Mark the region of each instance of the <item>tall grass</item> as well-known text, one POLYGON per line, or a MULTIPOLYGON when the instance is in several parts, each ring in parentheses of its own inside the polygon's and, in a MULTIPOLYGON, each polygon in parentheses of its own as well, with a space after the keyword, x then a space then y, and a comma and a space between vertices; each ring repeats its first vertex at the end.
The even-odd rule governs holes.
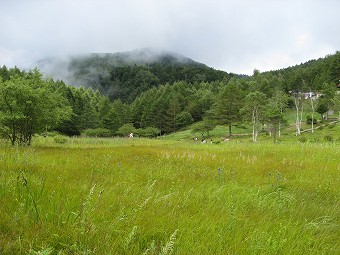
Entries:
POLYGON ((340 148, 332 143, 290 143, 280 144, 262 143, 258 144, 246 143, 205 144, 139 139, 101 139, 74 139, 63 145, 56 144, 51 140, 38 142, 31 148, 0 147, 0 254, 339 254, 340 218, 339 214, 340 148))

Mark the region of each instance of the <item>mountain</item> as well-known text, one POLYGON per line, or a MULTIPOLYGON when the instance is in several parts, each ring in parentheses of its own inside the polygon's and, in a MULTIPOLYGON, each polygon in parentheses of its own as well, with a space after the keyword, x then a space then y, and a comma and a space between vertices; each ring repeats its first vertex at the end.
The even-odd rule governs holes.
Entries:
POLYGON ((268 78, 272 76, 281 76, 284 80, 284 87, 286 91, 293 90, 298 90, 298 88, 304 87, 305 90, 320 91, 324 83, 339 84, 340 80, 340 51, 338 51, 334 54, 330 54, 322 58, 310 60, 304 63, 289 67, 277 70, 261 73, 264 77, 268 78))
POLYGON ((222 71, 216 70, 186 57, 172 52, 147 49, 134 50, 129 52, 107 53, 95 53, 65 57, 57 57, 40 60, 36 65, 46 76, 52 76, 52 78, 62 80, 68 84, 75 86, 82 86, 86 88, 90 87, 113 99, 119 98, 125 102, 131 102, 141 93, 153 87, 177 81, 183 80, 189 83, 220 81, 224 79, 228 79, 233 75, 222 71))

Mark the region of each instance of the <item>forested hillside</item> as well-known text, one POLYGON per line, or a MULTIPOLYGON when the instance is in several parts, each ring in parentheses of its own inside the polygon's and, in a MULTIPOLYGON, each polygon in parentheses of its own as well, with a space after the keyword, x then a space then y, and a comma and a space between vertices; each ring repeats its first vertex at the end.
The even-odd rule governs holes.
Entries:
POLYGON ((190 83, 220 81, 224 79, 229 79, 232 75, 223 71, 219 71, 180 55, 169 52, 157 51, 149 49, 142 49, 129 52, 100 54, 93 54, 74 56, 64 59, 45 59, 37 63, 39 69, 57 79, 63 80, 68 84, 76 86, 90 87, 95 90, 99 90, 103 95, 107 95, 111 100, 120 99, 124 102, 130 103, 141 93, 161 84, 172 84, 177 81, 183 81, 190 83))
POLYGON ((226 134, 232 135, 234 126, 247 126, 253 128, 253 141, 256 141, 258 133, 265 125, 271 133, 279 135, 286 126, 287 121, 285 111, 289 109, 296 111, 296 133, 300 134, 301 124, 305 119, 303 112, 307 105, 313 111, 310 117, 311 124, 317 121, 316 113, 322 114, 326 119, 329 110, 340 111, 340 100, 337 87, 340 76, 340 52, 322 59, 310 61, 304 64, 276 71, 262 73, 256 70, 251 77, 232 75, 196 63, 188 59, 182 59, 182 64, 167 56, 159 63, 150 62, 146 65, 122 66, 114 67, 107 64, 111 56, 93 56, 85 61, 74 61, 71 66, 77 71, 80 78, 86 78, 90 71, 94 74, 101 68, 109 68, 107 77, 101 77, 98 73, 100 89, 77 87, 66 85, 63 81, 44 78, 38 70, 28 71, 4 67, 0 68, 0 131, 2 136, 11 140, 12 144, 29 144, 33 134, 56 130, 67 135, 111 136, 116 135, 126 135, 131 132, 141 136, 153 137, 159 134, 166 134, 177 131, 195 123, 192 129, 206 134, 217 125, 226 125, 226 134), (313 92, 313 98, 306 96, 305 92, 313 92), (108 59, 101 65, 102 57, 108 59), (318 93, 319 97, 314 96, 318 93))
POLYGON ((284 77, 284 86, 286 90, 295 90, 302 86, 306 90, 311 89, 309 90, 317 91, 322 89, 322 84, 326 82, 329 83, 334 83, 338 84, 340 81, 340 52, 338 51, 333 55, 329 55, 324 58, 320 58, 316 60, 311 60, 305 63, 298 65, 278 70, 263 73, 263 76, 270 77, 274 75, 278 75, 284 77))

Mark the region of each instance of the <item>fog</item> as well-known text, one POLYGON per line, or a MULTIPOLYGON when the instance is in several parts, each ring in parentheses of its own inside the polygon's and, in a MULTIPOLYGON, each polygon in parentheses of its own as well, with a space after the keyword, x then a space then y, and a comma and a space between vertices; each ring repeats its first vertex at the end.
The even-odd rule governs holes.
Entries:
POLYGON ((61 0, 57 1, 47 0, 1 0, 0 5, 0 65, 15 66, 26 68, 34 66, 39 60, 49 57, 63 58, 67 56, 89 53, 108 53, 126 51, 143 48, 160 49, 175 52, 212 67, 229 72, 251 74, 255 68, 264 71, 286 67, 334 53, 340 48, 340 27, 337 20, 340 7, 340 0, 289 0, 285 1, 273 0, 175 0, 169 1, 147 0, 118 0, 114 1, 104 0, 61 0))

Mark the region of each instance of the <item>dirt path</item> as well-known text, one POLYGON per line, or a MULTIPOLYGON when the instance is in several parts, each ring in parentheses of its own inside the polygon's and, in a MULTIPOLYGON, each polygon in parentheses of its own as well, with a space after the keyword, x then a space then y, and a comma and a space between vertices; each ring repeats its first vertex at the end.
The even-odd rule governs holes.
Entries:
MULTIPOLYGON (((328 124, 323 124, 314 128, 314 130, 319 129, 319 128, 327 126, 327 125, 336 123, 339 121, 334 121, 330 122, 326 123, 328 124)), ((312 131, 312 128, 308 129, 306 129, 299 132, 302 133, 312 131)))

